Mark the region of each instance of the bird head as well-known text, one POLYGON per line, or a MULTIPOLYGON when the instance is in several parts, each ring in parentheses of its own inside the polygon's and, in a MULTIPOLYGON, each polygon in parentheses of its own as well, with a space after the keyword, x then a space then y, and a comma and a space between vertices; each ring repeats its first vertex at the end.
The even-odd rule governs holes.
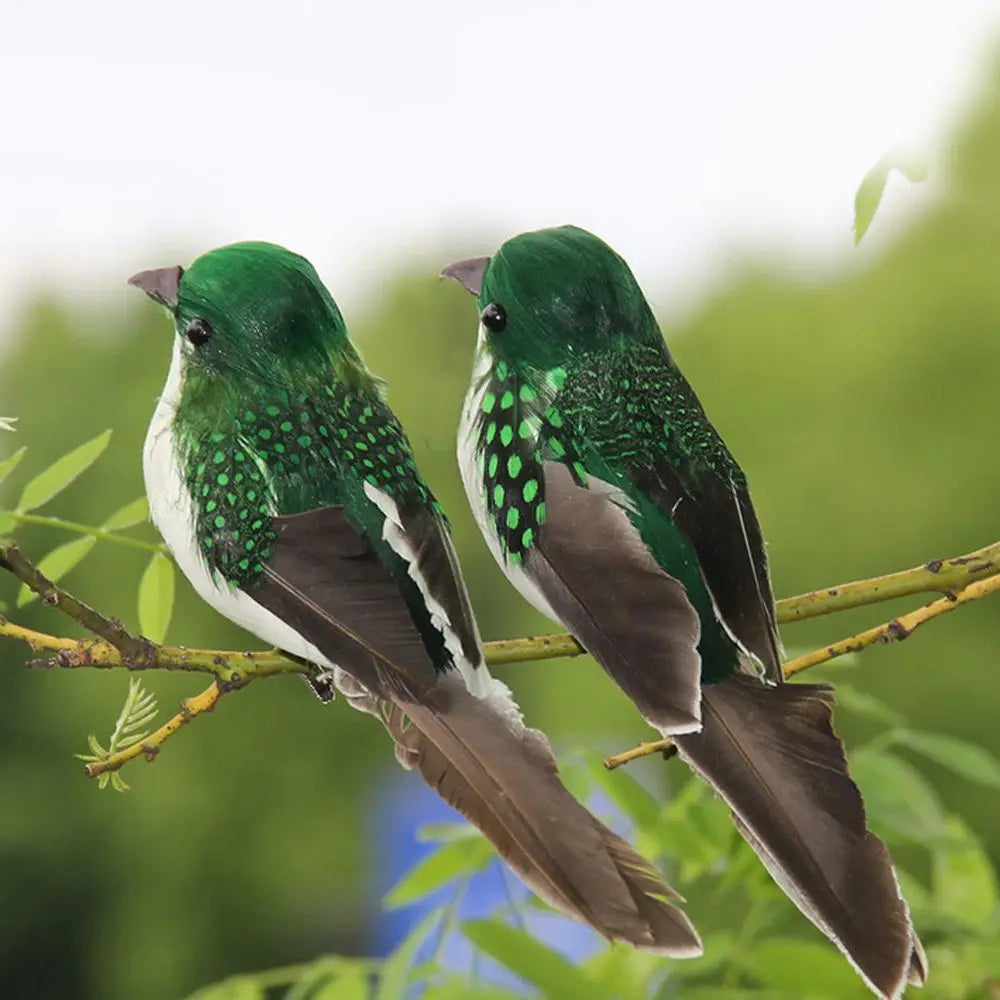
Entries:
POLYGON ((476 258, 457 262, 443 269, 442 275, 459 281, 468 291, 477 296, 482 334, 493 354, 517 369, 547 369, 582 362, 607 349, 651 337, 662 340, 649 307, 628 265, 615 251, 593 234, 572 225, 524 233, 506 241, 491 258, 476 258))
POLYGON ((327 375, 340 357, 351 350, 341 312, 308 260, 279 246, 261 242, 244 242, 222 247, 202 255, 186 270, 178 266, 142 271, 128 280, 172 313, 186 375, 195 372, 214 380, 227 380, 235 385, 266 384, 294 385, 319 373, 327 375))

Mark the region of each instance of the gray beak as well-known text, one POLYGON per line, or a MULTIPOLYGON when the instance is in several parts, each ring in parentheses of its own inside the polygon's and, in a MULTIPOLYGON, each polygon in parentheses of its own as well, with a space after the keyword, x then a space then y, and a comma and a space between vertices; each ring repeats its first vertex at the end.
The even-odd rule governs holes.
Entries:
POLYGON ((128 283, 144 291, 150 298, 172 310, 178 306, 179 284, 184 271, 180 266, 141 271, 128 278, 128 283))
POLYGON ((480 293, 484 273, 490 261, 490 257, 479 257, 455 262, 447 266, 440 272, 440 276, 455 279, 468 291, 477 297, 480 293))

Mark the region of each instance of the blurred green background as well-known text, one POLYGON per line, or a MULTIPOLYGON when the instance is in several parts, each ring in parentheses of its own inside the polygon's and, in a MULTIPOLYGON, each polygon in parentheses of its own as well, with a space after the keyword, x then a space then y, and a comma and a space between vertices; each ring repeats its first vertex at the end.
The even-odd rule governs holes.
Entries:
MULTIPOLYGON (((366 822, 377 790, 395 764, 380 727, 343 705, 322 706, 293 678, 256 683, 170 742, 155 765, 129 767, 130 794, 99 793, 74 760, 90 731, 107 736, 127 685, 121 673, 24 670, 25 649, 5 641, 0 653, 0 978, 5 996, 170 999, 235 971, 303 960, 325 951, 365 953, 378 912, 370 897, 378 862, 366 822)), ((784 596, 968 551, 1000 538, 1000 419, 1000 90, 993 83, 956 130, 935 202, 869 265, 805 280, 761 259, 734 261, 728 275, 685 320, 665 329, 671 349, 747 474, 767 537, 776 593, 784 596)), ((141 491, 140 447, 171 350, 169 323, 137 294, 124 290, 102 308, 44 295, 22 316, 0 372, 0 413, 21 417, 18 435, 0 435, 0 459, 23 442, 30 455, 1 498, 10 502, 26 475, 109 426, 116 434, 106 456, 52 505, 52 513, 94 525, 141 491)), ((427 477, 450 515, 485 639, 553 631, 500 579, 466 509, 453 458, 453 438, 473 350, 474 310, 464 291, 433 276, 457 248, 434 245, 418 260, 401 260, 379 298, 347 318, 371 368, 383 375, 427 477)), ((904 644, 869 650, 854 667, 832 667, 813 675, 841 678, 891 703, 916 727, 954 734, 1000 753, 1000 601, 993 598, 936 621, 904 644)), ((602 754, 649 735, 633 711, 590 660, 514 666, 502 669, 532 723, 549 731, 556 746, 602 754)), ((101 543, 65 583, 83 598, 135 627, 135 591, 144 555, 101 543)), ((198 646, 257 645, 213 615, 182 582, 168 640, 198 646)), ((1000 862, 997 798, 925 767, 946 805, 963 815, 1000 862)), ((913 599, 784 628, 785 645, 798 649, 846 635, 920 602, 913 599)), ((202 686, 197 677, 155 676, 148 680, 166 710, 202 686)), ((65 633, 66 621, 35 604, 13 616, 34 629, 65 633)), ((24 528, 16 538, 36 558, 66 538, 48 529, 24 528)), ((848 746, 872 730, 849 716, 840 725, 848 746)), ((646 761, 638 773, 657 783, 665 764, 646 761)), ((14 581, 0 578, 0 597, 13 605, 14 581)), ((171 263, 152 253, 135 264, 171 263)))

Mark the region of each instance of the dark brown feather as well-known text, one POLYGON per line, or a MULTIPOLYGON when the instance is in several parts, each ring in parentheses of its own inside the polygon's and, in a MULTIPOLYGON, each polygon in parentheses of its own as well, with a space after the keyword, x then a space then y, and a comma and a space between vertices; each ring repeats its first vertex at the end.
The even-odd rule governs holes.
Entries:
POLYGON ((401 591, 367 539, 350 524, 343 508, 331 506, 292 516, 274 518, 276 535, 261 583, 251 596, 322 650, 329 660, 357 678, 369 689, 385 698, 393 693, 416 700, 436 683, 436 672, 401 591))
POLYGON ((922 982, 927 968, 885 845, 868 830, 860 793, 849 775, 842 745, 832 729, 832 689, 824 685, 789 684, 769 688, 748 677, 735 676, 703 690, 703 732, 675 737, 680 754, 730 806, 737 826, 770 873, 801 911, 843 951, 871 986, 883 997, 899 997, 907 981, 922 982))
MULTIPOLYGON (((292 626, 362 686, 349 685, 353 705, 380 717, 395 740, 400 763, 418 767, 425 780, 484 833, 516 872, 542 897, 610 938, 680 957, 701 953, 698 936, 682 912, 663 899, 674 894, 652 867, 579 804, 562 785, 547 740, 537 731, 525 728, 508 693, 498 684, 486 700, 471 695, 458 671, 436 672, 399 586, 367 540, 351 526, 342 508, 332 507, 275 520, 276 533, 262 583, 250 596, 292 626)), ((451 548, 439 526, 411 523, 407 537, 417 562, 447 604, 447 611, 474 645, 472 663, 482 660, 478 637, 451 548)))
POLYGON ((700 725, 700 660, 697 650, 701 625, 682 585, 656 563, 621 507, 613 501, 613 489, 592 478, 588 488, 579 487, 564 464, 545 463, 544 472, 547 519, 525 561, 526 570, 554 612, 633 701, 650 724, 665 732, 690 731, 700 725))
POLYGON ((608 938, 677 957, 691 957, 702 951, 698 935, 682 911, 664 900, 676 896, 647 861, 579 804, 562 785, 549 744, 541 733, 514 723, 490 704, 471 695, 457 677, 442 678, 432 706, 400 703, 385 723, 397 742, 406 748, 426 781, 447 801, 472 821, 494 844, 510 865, 538 895, 560 910, 586 922, 608 938), (400 709, 411 723, 403 727, 400 709))
POLYGON ((692 483, 685 485, 675 468, 665 461, 651 468, 638 471, 633 477, 639 489, 659 506, 686 536, 694 548, 706 583, 713 596, 721 618, 743 646, 761 661, 770 680, 781 682, 780 650, 770 581, 762 532, 745 485, 738 485, 708 470, 703 470, 692 483))

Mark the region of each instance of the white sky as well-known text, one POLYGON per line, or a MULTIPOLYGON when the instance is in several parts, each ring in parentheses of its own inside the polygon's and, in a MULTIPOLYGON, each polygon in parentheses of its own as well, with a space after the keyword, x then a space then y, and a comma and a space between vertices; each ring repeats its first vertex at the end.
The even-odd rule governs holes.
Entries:
MULTIPOLYGON (((254 237, 283 243, 311 258, 349 313, 409 252, 432 249, 431 265, 495 247, 469 241, 468 234, 508 234, 571 221, 595 230, 629 259, 646 289, 682 305, 718 271, 734 247, 773 246, 808 263, 851 258, 852 197, 862 176, 892 143, 936 137, 957 101, 971 90, 1000 18, 995 0, 787 2, 477 2, 473 0, 226 3, 197 0, 146 3, 134 0, 0 0, 0 340, 18 303, 43 283, 112 301, 126 301, 125 277, 141 267, 182 263, 220 243, 254 237)), ((882 232, 922 198, 901 181, 889 187, 882 232)))

